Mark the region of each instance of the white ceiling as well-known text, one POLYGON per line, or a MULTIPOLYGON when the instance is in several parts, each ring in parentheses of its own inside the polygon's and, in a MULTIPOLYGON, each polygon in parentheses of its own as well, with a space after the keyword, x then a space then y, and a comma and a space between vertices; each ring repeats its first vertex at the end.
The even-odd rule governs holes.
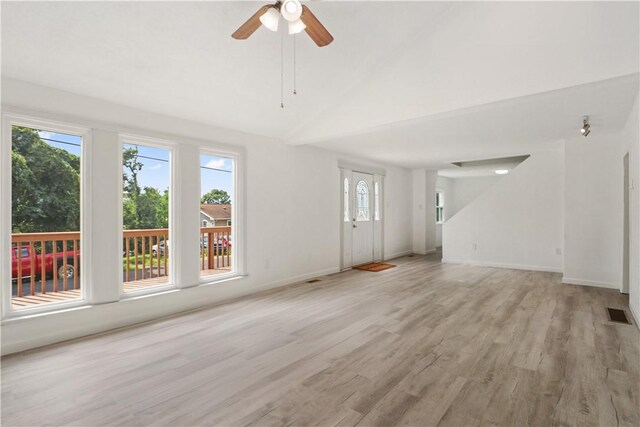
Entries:
POLYGON ((530 154, 551 149, 562 149, 561 141, 579 136, 583 115, 589 115, 592 128, 591 138, 599 133, 607 133, 622 129, 627 119, 639 87, 637 73, 629 76, 487 104, 378 127, 369 131, 355 133, 321 142, 320 146, 351 155, 361 155, 371 160, 414 168, 423 167, 439 170, 456 168, 450 163, 530 154))
POLYGON ((285 35, 285 110, 280 110, 280 35, 261 28, 247 41, 234 41, 229 35, 264 2, 2 2, 2 75, 158 113, 185 118, 215 126, 282 139, 293 144, 308 143, 402 166, 442 167, 445 162, 522 153, 527 144, 548 144, 573 132, 581 114, 596 114, 603 131, 618 126, 631 104, 628 93, 637 81, 637 75, 619 81, 588 84, 639 72, 639 2, 312 2, 308 5, 335 37, 333 45, 318 49, 304 33, 297 37, 297 96, 291 95, 291 38, 285 35), (564 90, 571 99, 554 98, 564 90), (532 120, 540 124, 533 129, 526 125, 532 120), (474 119, 473 131, 464 123, 474 119), (593 102, 592 93, 602 102, 593 102))

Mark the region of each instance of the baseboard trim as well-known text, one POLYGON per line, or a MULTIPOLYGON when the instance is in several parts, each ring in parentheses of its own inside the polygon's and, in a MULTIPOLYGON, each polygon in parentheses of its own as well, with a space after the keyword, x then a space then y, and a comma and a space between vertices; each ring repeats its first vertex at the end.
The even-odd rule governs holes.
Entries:
POLYGON ((595 287, 610 289, 620 290, 620 284, 614 284, 616 283, 594 281, 585 279, 574 278, 563 276, 562 283, 575 285, 595 287))
POLYGON ((467 260, 459 259, 443 258, 441 263, 456 264, 465 264, 469 265, 487 267, 508 269, 512 269, 534 271, 550 272, 557 273, 563 273, 562 269, 558 269, 553 267, 543 266, 529 265, 513 264, 494 262, 490 262, 467 260))
POLYGON ((635 325, 638 330, 640 330, 640 325, 639 321, 640 317, 640 313, 637 313, 633 306, 630 304, 629 303, 629 308, 631 313, 634 320, 635 325))
POLYGON ((427 255, 431 254, 436 253, 436 248, 424 251, 411 251, 409 252, 418 255, 427 255))
POLYGON ((391 260, 413 254, 413 251, 411 250, 405 250, 407 251, 403 251, 390 254, 386 255, 383 259, 383 261, 391 260))

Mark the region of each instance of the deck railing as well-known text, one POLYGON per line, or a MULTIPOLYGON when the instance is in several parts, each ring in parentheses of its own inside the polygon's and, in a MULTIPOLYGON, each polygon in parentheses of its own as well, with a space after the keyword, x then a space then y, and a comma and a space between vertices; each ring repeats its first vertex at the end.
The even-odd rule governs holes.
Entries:
POLYGON ((201 271, 214 270, 216 269, 227 268, 231 266, 231 226, 224 227, 201 227, 200 234, 201 271))
POLYGON ((38 281, 40 284, 40 293, 64 291, 80 288, 78 274, 80 250, 80 232, 59 232, 57 233, 32 233, 12 234, 12 278, 17 280, 17 296, 20 297, 24 294, 22 284, 24 279, 28 278, 30 282, 29 295, 35 295, 38 281), (47 275, 52 278, 52 289, 47 289, 47 275))
POLYGON ((124 278, 124 282, 135 281, 168 276, 168 249, 169 245, 168 241, 168 229, 148 229, 146 230, 125 230, 123 233, 123 242, 125 265, 123 269, 124 278), (130 265, 133 260, 133 269, 130 265), (154 260, 156 268, 154 273, 154 260))
MULTIPOLYGON (((14 297, 35 296, 42 294, 53 294, 80 289, 80 263, 81 253, 79 232, 59 232, 57 233, 20 233, 12 234, 12 281, 15 285, 14 297)), ((159 279, 169 275, 169 252, 170 242, 168 229, 148 229, 146 230, 125 230, 122 237, 123 257, 123 273, 125 285, 134 282, 138 285, 145 282, 160 284, 159 279)), ((231 227, 201 227, 200 232, 200 254, 202 275, 211 275, 230 269, 232 260, 231 255, 231 227)))

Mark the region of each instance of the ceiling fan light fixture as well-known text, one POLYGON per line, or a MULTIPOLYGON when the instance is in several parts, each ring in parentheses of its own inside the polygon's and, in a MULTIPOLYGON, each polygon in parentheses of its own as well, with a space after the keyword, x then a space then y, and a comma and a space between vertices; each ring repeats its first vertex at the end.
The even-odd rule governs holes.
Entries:
POLYGON ((297 21, 300 17, 302 13, 302 6, 298 0, 284 0, 280 8, 280 12, 286 21, 292 22, 297 21))
POLYGON ((293 21, 288 23, 288 29, 289 35, 297 34, 303 31, 306 27, 306 25, 299 19, 295 21, 293 21))
POLYGON ((272 31, 277 32, 280 14, 276 8, 270 7, 259 19, 263 26, 272 31))

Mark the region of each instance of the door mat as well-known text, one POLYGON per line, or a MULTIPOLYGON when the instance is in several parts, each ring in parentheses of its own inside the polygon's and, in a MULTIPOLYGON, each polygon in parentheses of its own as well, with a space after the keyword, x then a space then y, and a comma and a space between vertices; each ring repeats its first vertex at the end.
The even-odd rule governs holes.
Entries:
POLYGON ((379 272, 388 269, 395 267, 397 267, 395 265, 384 263, 369 263, 360 266, 354 267, 352 268, 359 270, 375 272, 379 272))

